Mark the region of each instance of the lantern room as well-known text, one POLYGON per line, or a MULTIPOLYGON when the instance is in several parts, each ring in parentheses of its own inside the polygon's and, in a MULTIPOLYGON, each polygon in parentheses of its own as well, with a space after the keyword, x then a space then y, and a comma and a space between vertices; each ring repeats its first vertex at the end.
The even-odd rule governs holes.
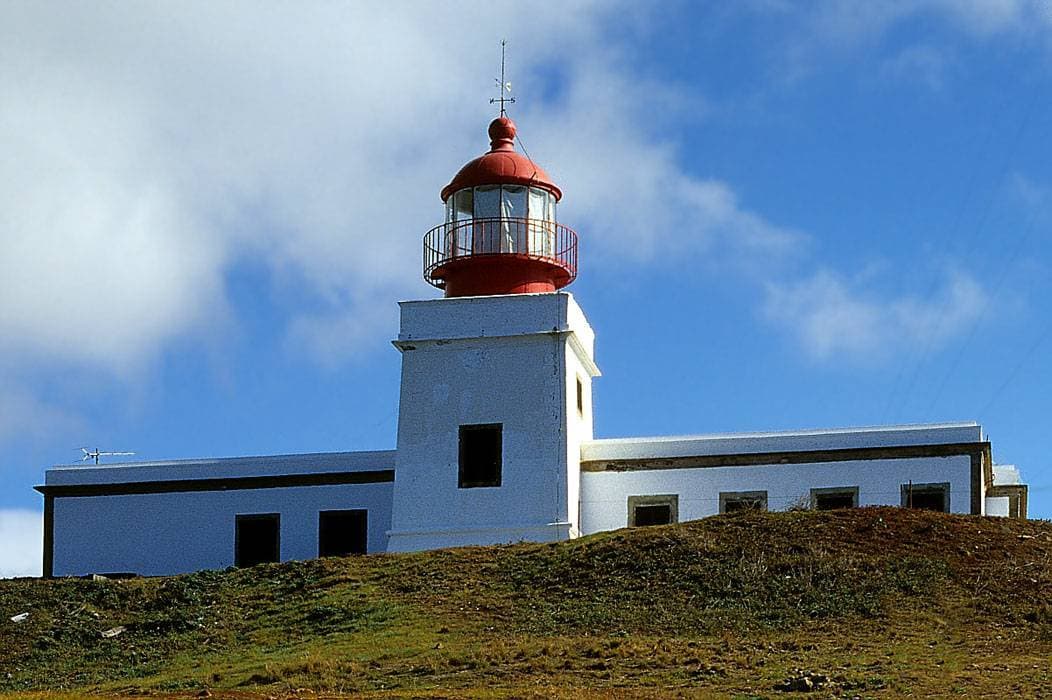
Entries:
POLYGON ((513 148, 517 128, 509 118, 502 116, 489 125, 490 151, 466 164, 440 193, 445 206, 445 221, 424 236, 424 277, 431 284, 444 290, 446 297, 549 292, 565 287, 575 279, 577 266, 577 243, 575 231, 557 222, 557 204, 563 194, 542 168, 513 148))

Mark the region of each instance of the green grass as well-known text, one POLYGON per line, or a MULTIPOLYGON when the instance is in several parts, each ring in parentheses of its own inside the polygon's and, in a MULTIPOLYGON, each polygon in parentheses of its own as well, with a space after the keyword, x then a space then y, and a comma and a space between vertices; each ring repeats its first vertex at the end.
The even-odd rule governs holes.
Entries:
POLYGON ((1033 695, 1052 686, 1052 525, 882 508, 833 512, 744 513, 675 526, 618 531, 553 545, 521 545, 311 561, 156 579, 0 581, 0 691, 121 695, 150 693, 192 696, 206 689, 215 696, 259 697, 317 693, 407 697, 784 696, 774 688, 784 679, 811 672, 829 677, 824 696, 939 695, 1033 695), (108 640, 100 632, 120 625, 126 631, 108 640), (19 625, 7 619, 21 611, 31 616, 19 625))

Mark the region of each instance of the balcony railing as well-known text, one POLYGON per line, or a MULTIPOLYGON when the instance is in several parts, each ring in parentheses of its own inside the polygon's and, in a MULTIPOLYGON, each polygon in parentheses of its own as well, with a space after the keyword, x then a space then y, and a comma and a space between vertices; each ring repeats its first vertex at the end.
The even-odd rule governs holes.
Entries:
POLYGON ((566 270, 571 282, 577 275, 577 235, 572 229, 554 222, 535 219, 505 218, 484 218, 445 223, 430 230, 424 237, 424 279, 438 288, 444 287, 444 280, 434 274, 438 268, 457 260, 482 256, 508 255, 551 263, 566 270))

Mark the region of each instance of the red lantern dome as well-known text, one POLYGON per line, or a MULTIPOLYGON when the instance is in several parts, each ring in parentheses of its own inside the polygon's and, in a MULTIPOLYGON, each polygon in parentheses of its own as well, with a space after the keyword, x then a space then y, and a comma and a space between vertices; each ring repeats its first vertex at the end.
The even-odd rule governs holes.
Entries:
POLYGON ((424 277, 429 283, 445 290, 446 297, 547 292, 567 286, 576 276, 577 241, 575 231, 556 222, 556 205, 563 193, 544 170, 530 159, 514 150, 516 127, 509 118, 502 116, 489 125, 490 151, 466 164, 440 192, 446 207, 445 223, 429 231, 424 238, 424 277))

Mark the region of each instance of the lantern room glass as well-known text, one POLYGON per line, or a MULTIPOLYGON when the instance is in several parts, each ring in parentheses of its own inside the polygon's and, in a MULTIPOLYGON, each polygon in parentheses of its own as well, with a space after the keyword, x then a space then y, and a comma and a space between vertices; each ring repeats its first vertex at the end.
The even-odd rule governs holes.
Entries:
POLYGON ((556 197, 545 189, 520 185, 488 185, 459 190, 446 200, 447 222, 451 225, 446 241, 447 253, 456 257, 469 255, 525 252, 533 256, 551 257, 555 250, 556 197), (474 226, 463 225, 470 220, 475 221, 474 226))

